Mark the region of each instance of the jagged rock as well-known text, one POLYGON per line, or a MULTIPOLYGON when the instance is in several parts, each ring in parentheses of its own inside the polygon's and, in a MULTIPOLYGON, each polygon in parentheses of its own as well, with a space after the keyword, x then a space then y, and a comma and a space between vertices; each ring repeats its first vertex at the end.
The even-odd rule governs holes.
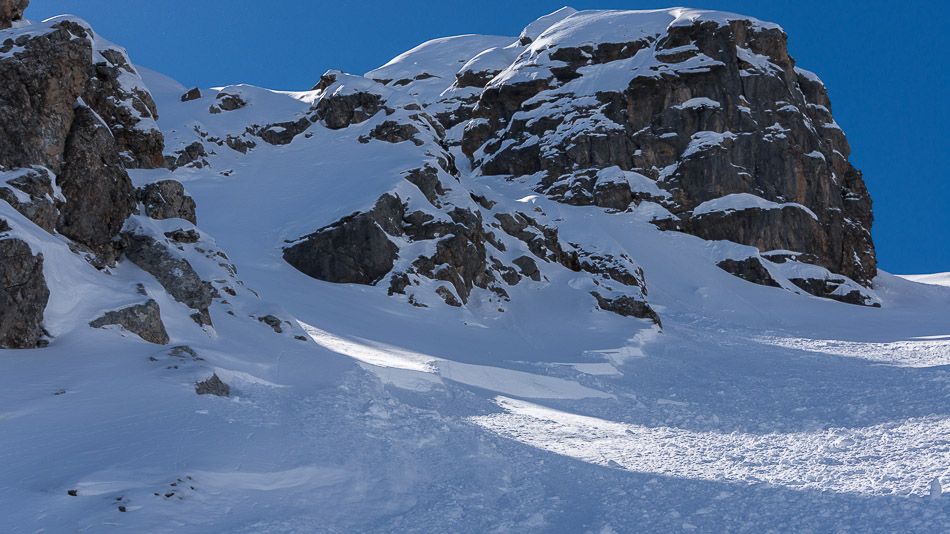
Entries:
POLYGON ((165 166, 172 170, 182 167, 189 166, 196 168, 200 168, 208 164, 206 159, 208 156, 203 144, 199 141, 195 141, 182 149, 174 152, 175 156, 169 155, 164 156, 165 160, 165 166))
POLYGON ((151 95, 131 63, 124 49, 116 47, 99 48, 98 54, 104 61, 96 62, 86 84, 82 98, 106 123, 113 134, 124 165, 128 168, 144 168, 148 169, 164 167, 164 138, 157 126, 158 113, 151 95))
POLYGON ((0 164, 12 167, 23 167, 33 164, 43 165, 58 175, 64 162, 62 157, 67 135, 74 120, 74 108, 80 99, 102 119, 115 137, 114 141, 124 166, 152 168, 163 166, 162 150, 164 141, 154 122, 157 115, 152 98, 121 48, 96 43, 97 53, 93 53, 93 34, 88 28, 75 20, 66 18, 44 27, 38 24, 36 32, 20 36, 16 41, 9 39, 0 45, 0 53, 12 53, 0 59, 0 78, 6 81, 0 88, 0 136, 6 140, 0 146, 0 164))
POLYGON ((860 173, 846 160, 851 150, 844 135, 832 119, 827 92, 815 75, 796 68, 787 50, 785 33, 776 26, 735 17, 678 19, 682 12, 668 11, 669 21, 650 28, 643 15, 632 12, 576 13, 540 44, 533 38, 523 40, 531 46, 508 67, 506 77, 481 91, 462 139, 462 148, 482 174, 525 176, 539 174, 539 189, 557 200, 578 205, 597 205, 621 211, 639 198, 621 182, 596 182, 593 171, 613 166, 645 176, 668 196, 658 201, 678 219, 663 224, 708 239, 725 239, 765 250, 795 250, 815 255, 817 264, 869 287, 877 269, 871 235, 871 202, 860 173), (721 216, 691 217, 692 212, 703 203, 735 194, 750 194, 775 204, 800 204, 817 216, 810 219, 792 209, 750 209, 721 216), (642 24, 642 33, 624 42, 571 42, 573 32, 587 24, 603 24, 606 17, 614 18, 613 25, 642 24), (612 71, 629 76, 629 84, 595 90, 582 78, 612 71), (634 55, 644 67, 629 69, 634 55))
POLYGON ((874 301, 867 295, 857 289, 853 289, 849 291, 841 291, 841 287, 846 287, 846 280, 841 277, 832 277, 828 278, 789 278, 789 281, 801 289, 810 294, 816 296, 850 304, 874 307, 880 307, 880 303, 874 301))
POLYGON ((60 209, 60 216, 56 228, 60 233, 95 250, 101 250, 119 233, 126 219, 134 209, 133 186, 119 158, 115 140, 109 129, 89 107, 77 106, 75 114, 75 119, 69 132, 63 153, 65 163, 57 181, 67 202, 60 209))
POLYGON ((166 344, 170 341, 161 318, 159 306, 155 300, 149 299, 146 303, 128 307, 115 311, 111 311, 89 323, 92 328, 101 328, 108 325, 118 325, 151 343, 160 344, 166 344))
POLYGON ((652 320, 656 324, 661 326, 661 322, 659 317, 653 309, 645 302, 639 299, 627 295, 623 295, 611 298, 603 296, 598 291, 592 291, 590 294, 595 297, 598 307, 606 311, 609 311, 625 317, 633 317, 652 320))
POLYGON ((265 127, 257 133, 265 142, 274 145, 283 145, 288 144, 298 135, 306 131, 312 124, 310 120, 304 117, 294 121, 290 121, 271 124, 265 127))
POLYGON ((438 174, 438 170, 431 166, 427 165, 419 169, 413 169, 405 173, 406 180, 416 186, 425 196, 428 201, 437 207, 441 205, 439 199, 446 191, 443 187, 438 174))
POLYGON ((192 87, 194 88, 189 89, 186 93, 181 96, 181 102, 186 102, 199 99, 203 96, 200 91, 197 87, 192 87))
POLYGON ((273 315, 267 315, 260 317, 258 317, 258 321, 265 324, 269 326, 277 333, 282 333, 281 320, 277 317, 273 315))
MULTIPOLYGON (((43 265, 44 259, 42 253, 34 255, 26 242, 15 238, 0 239, 0 348, 33 348, 46 345, 46 341, 42 339, 45 334, 42 324, 43 316, 49 297, 49 292, 43 273, 43 265)), ((0 219, 0 232, 8 231, 9 227, 6 221, 0 219)))
POLYGON ((718 262, 717 266, 729 273, 752 283, 773 287, 782 287, 772 276, 768 270, 757 257, 752 256, 742 260, 728 259, 718 262))
POLYGON ((55 202, 56 196, 49 172, 43 167, 21 169, 15 177, 8 179, 5 183, 10 187, 0 187, 0 199, 6 201, 15 209, 37 225, 49 232, 54 231, 59 215, 55 202), (29 200, 25 200, 14 189, 29 196, 29 200))
POLYGON ((21 19, 24 11, 29 4, 29 0, 0 0, 0 29, 5 29, 10 27, 12 22, 16 21, 21 19))
POLYGON ((220 113, 223 111, 233 111, 245 107, 248 103, 239 95, 221 91, 216 96, 216 101, 209 107, 209 112, 213 114, 220 113))
POLYGON ((402 218, 402 204, 392 195, 384 195, 377 203, 373 210, 365 213, 356 213, 300 239, 297 243, 285 249, 283 255, 284 259, 297 269, 311 277, 330 282, 343 283, 375 284, 391 270, 398 253, 398 248, 390 241, 384 229, 388 227, 395 232, 402 218))
POLYGON ((193 229, 177 229, 170 232, 164 232, 165 237, 166 237, 177 243, 185 243, 192 244, 198 242, 200 239, 200 234, 193 229))
MULTIPOLYGON (((318 120, 322 120, 329 129, 340 129, 365 121, 384 108, 382 95, 365 91, 353 91, 326 95, 317 102, 314 117, 318 120)), ((325 90, 337 81, 338 75, 332 71, 322 75, 320 82, 315 86, 313 90, 325 90)))
POLYGON ((447 305, 455 307, 461 307, 462 305, 453 293, 445 286, 439 286, 435 292, 444 300, 447 305))
POLYGON ((230 393, 230 386, 219 379, 215 372, 211 377, 203 381, 196 383, 195 388, 197 395, 204 395, 208 394, 218 396, 229 397, 230 393))
POLYGON ((169 355, 173 357, 184 359, 189 358, 194 361, 199 361, 203 360, 198 355, 196 351, 191 347, 186 345, 182 345, 180 346, 176 346, 169 349, 169 355))
POLYGON ((527 256, 522 256, 512 261, 513 263, 519 267, 521 274, 535 281, 541 281, 541 274, 535 261, 527 256))
POLYGON ((225 144, 230 148, 240 153, 245 154, 256 146, 256 144, 253 140, 247 139, 242 136, 240 137, 228 135, 225 140, 225 144))
POLYGON ((196 225, 196 204, 192 198, 185 193, 183 185, 175 180, 165 180, 151 183, 135 190, 137 200, 144 205, 146 215, 151 218, 159 220, 174 218, 182 218, 196 225))
POLYGON ((128 232, 123 234, 123 244, 126 257, 136 265, 153 276, 175 300, 197 311, 192 317, 201 326, 212 326, 208 308, 211 304, 215 291, 211 283, 201 280, 188 261, 175 255, 169 248, 151 237, 128 232))
POLYGON ((421 132, 411 124, 402 124, 395 121, 385 121, 373 129, 368 136, 362 136, 358 139, 362 143, 368 143, 371 139, 375 139, 391 143, 398 143, 410 140, 417 146, 421 146, 425 143, 421 140, 414 137, 421 132))

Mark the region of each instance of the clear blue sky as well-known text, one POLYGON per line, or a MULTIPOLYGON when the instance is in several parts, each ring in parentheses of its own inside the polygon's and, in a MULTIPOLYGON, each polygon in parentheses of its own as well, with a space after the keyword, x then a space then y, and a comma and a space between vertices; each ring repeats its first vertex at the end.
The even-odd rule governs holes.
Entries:
MULTIPOLYGON (((950 272, 950 173, 944 160, 950 153, 946 130, 950 124, 950 32, 950 0, 914 1, 812 1, 696 0, 686 6, 737 12, 781 24, 789 35, 789 49, 801 67, 817 72, 829 88, 835 117, 848 136, 853 149, 851 161, 862 170, 874 201, 874 236, 881 268, 894 273, 950 272)), ((35 21, 67 12, 87 19, 102 36, 127 48, 134 62, 164 73, 189 86, 215 86, 241 82, 277 89, 309 89, 326 69, 333 68, 359 74, 382 64, 403 51, 431 38, 466 33, 517 35, 525 24, 564 5, 563 1, 499 0, 422 2, 414 0, 391 1, 227 0, 33 0, 25 15, 35 21)), ((668 4, 607 0, 599 2, 577 1, 569 4, 576 8, 654 9, 668 4)))

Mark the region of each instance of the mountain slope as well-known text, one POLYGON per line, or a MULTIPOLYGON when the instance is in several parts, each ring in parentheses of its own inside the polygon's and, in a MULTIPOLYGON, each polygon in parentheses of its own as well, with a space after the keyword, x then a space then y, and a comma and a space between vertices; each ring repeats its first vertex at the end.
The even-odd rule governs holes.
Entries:
MULTIPOLYGON (((48 347, 0 351, 0 510, 10 531, 287 532, 555 532, 839 530, 932 532, 948 528, 948 505, 931 483, 947 479, 948 311, 950 291, 874 271, 872 247, 843 259, 844 246, 869 247, 870 204, 847 162, 844 137, 808 113, 824 88, 789 62, 779 27, 732 14, 675 9, 646 12, 579 12, 566 8, 530 24, 519 37, 465 36, 427 42, 362 77, 328 71, 311 91, 287 92, 244 86, 190 89, 158 73, 129 65, 153 102, 164 148, 160 165, 136 165, 144 148, 112 149, 128 183, 116 204, 130 203, 119 228, 95 251, 35 216, 38 200, 17 188, 0 204, 5 240, 19 240, 43 258, 41 274, 49 293, 38 334, 48 347), (645 78, 667 83, 663 110, 634 132, 621 116, 595 113, 601 99, 639 98, 645 78), (150 343, 124 326, 88 327, 99 316, 154 300, 168 344, 150 343), (582 160, 572 148, 601 134, 655 153, 667 178, 632 160, 582 160), (653 78, 630 66, 682 53, 684 62, 727 63, 705 51, 710 38, 736 56, 734 65, 653 78), (853 232, 829 249, 776 251, 777 239, 816 239, 855 209, 853 232), (723 181, 703 173, 715 166, 755 166, 761 157, 774 163, 753 180, 723 181), (551 163, 530 148, 550 142, 571 160, 551 163), (744 84, 741 95, 697 93, 733 82, 744 84), (786 184, 780 160, 808 166, 786 184), (764 96, 772 90, 794 99, 783 112, 764 96), (691 169, 710 182, 688 191, 691 169), (750 50, 741 69, 736 41, 750 50), (505 158, 526 168, 492 168, 505 158)), ((58 200, 59 174, 51 169, 49 202, 57 217, 73 199, 58 200)), ((33 32, 57 24, 16 21, 8 32, 33 32)), ((25 171, 5 168, 5 183, 25 171)))

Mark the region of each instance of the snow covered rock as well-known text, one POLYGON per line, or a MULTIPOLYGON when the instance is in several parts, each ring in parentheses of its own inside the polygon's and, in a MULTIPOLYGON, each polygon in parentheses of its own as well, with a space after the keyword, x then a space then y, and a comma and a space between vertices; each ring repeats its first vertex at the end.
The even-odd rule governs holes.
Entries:
POLYGON ((197 395, 211 395, 227 397, 230 395, 230 386, 222 381, 216 374, 212 374, 212 376, 203 381, 196 383, 195 388, 197 395))
POLYGON ((135 190, 137 201, 144 205, 146 215, 154 219, 162 220, 170 218, 179 218, 187 220, 193 224, 197 224, 195 211, 196 205, 193 199, 185 193, 184 188, 181 183, 174 180, 162 180, 162 181, 150 183, 135 190))
POLYGON ((525 46, 515 60, 492 79, 479 94, 460 144, 481 174, 527 176, 537 180, 537 190, 574 205, 594 205, 620 210, 637 201, 622 184, 597 181, 594 172, 613 166, 648 177, 666 195, 659 202, 676 217, 663 225, 710 239, 725 239, 766 250, 783 249, 811 253, 819 265, 868 286, 877 269, 869 230, 872 221, 870 200, 860 174, 847 160, 850 149, 843 134, 832 119, 826 89, 812 73, 796 68, 787 51, 785 33, 777 26, 737 15, 677 8, 653 11, 559 11, 519 40, 525 46), (800 204, 813 218, 791 209, 772 210, 757 206, 716 217, 707 211, 704 217, 693 211, 709 201, 739 194, 755 195, 773 204, 800 204))
POLYGON ((60 209, 60 216, 57 226, 58 232, 98 252, 105 253, 134 208, 133 186, 120 160, 115 140, 109 129, 89 107, 77 107, 75 117, 66 140, 63 156, 65 163, 57 181, 66 200, 60 209))
POLYGON ((125 256, 136 265, 153 276, 172 297, 195 311, 191 316, 194 321, 200 325, 212 325, 208 309, 216 292, 212 284, 201 279, 187 259, 183 258, 179 252, 149 235, 144 235, 134 231, 123 233, 123 244, 125 256))
POLYGON ((149 299, 147 302, 118 310, 108 312, 90 323, 92 328, 101 328, 111 325, 117 325, 151 343, 160 344, 165 344, 169 343, 169 337, 162 322, 159 307, 154 299, 149 299))

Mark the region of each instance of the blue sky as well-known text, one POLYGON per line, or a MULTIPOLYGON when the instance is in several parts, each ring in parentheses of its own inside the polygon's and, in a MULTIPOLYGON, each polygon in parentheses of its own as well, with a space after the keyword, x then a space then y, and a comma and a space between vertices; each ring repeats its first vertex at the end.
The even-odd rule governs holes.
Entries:
MULTIPOLYGON (((692 7, 733 11, 781 24, 788 34, 790 51, 800 66, 817 73, 828 86, 835 117, 848 136, 853 149, 851 161, 862 170, 874 201, 875 224, 873 231, 881 268, 894 273, 950 272, 950 173, 944 159, 950 152, 946 130, 950 122, 950 38, 945 26, 950 18, 950 1, 810 1, 703 0, 684 4, 692 7)), ((563 1, 500 0, 421 2, 342 1, 178 0, 33 0, 25 16, 38 20, 67 12, 87 19, 102 36, 127 48, 134 62, 158 70, 188 85, 207 87, 241 82, 277 89, 309 89, 324 71, 333 68, 359 74, 382 64, 403 51, 431 38, 467 33, 515 35, 532 20, 564 5, 563 1)), ((576 8, 650 9, 669 6, 663 3, 578 1, 568 4, 576 8)))

